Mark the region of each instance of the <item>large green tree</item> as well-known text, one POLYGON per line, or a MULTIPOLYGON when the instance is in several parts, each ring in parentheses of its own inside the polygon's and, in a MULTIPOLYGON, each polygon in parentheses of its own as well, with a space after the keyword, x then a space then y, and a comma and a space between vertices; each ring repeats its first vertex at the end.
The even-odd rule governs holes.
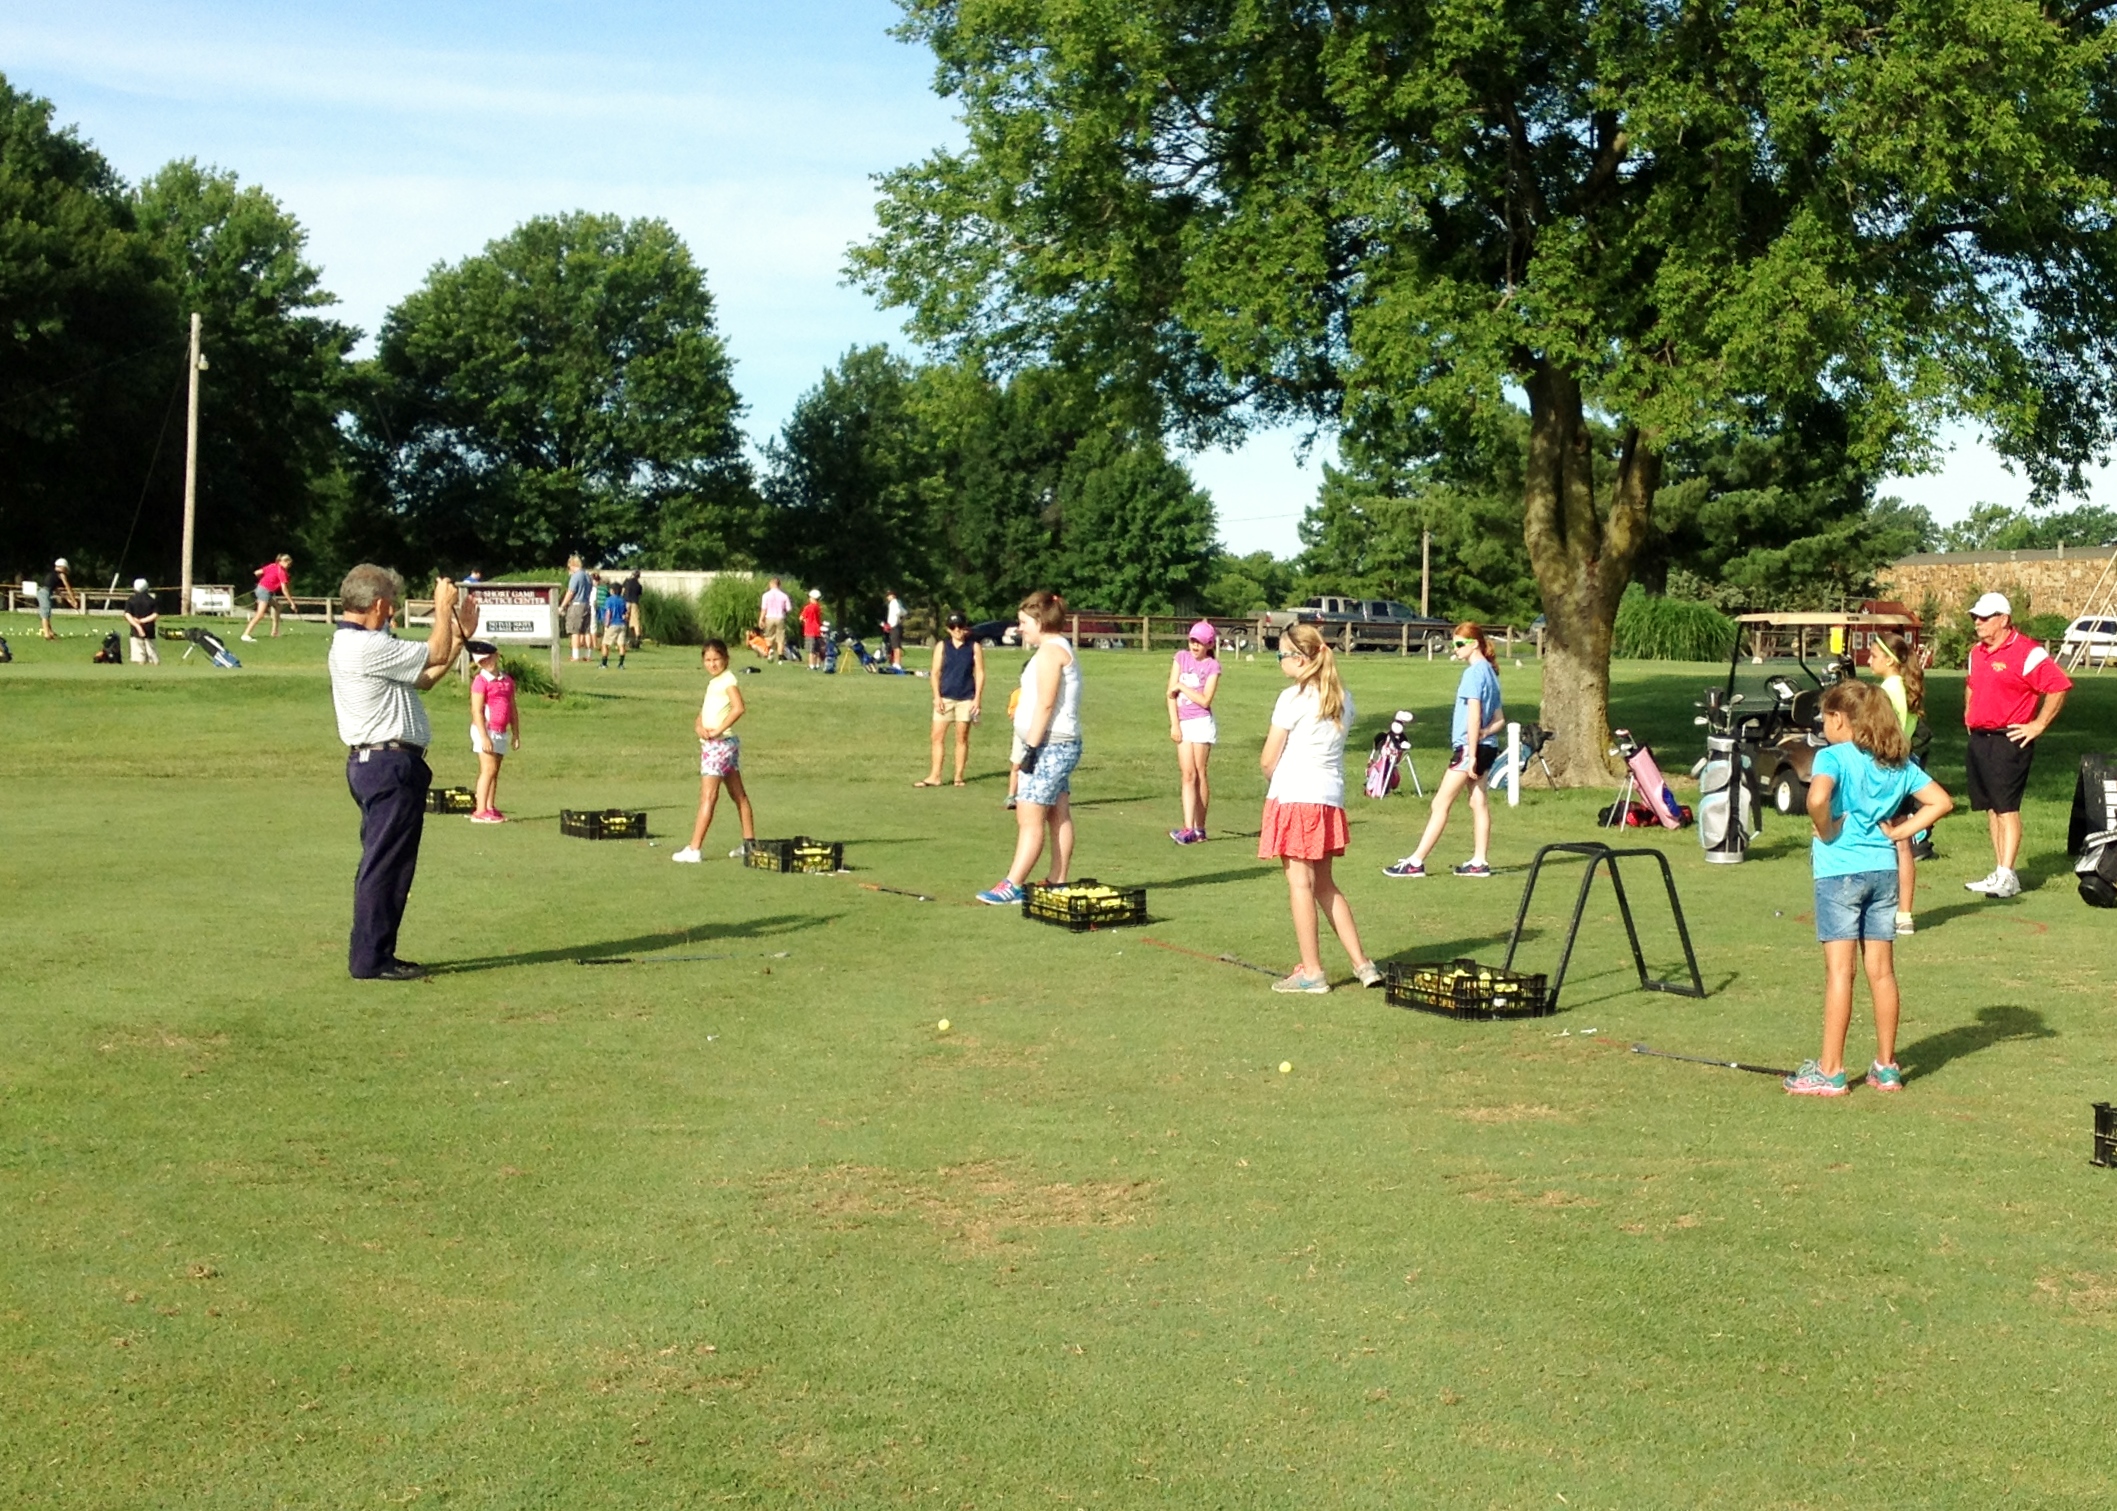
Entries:
POLYGON ((174 301, 152 240, 140 234, 125 186, 106 161, 71 129, 54 128, 50 102, 16 90, 0 77, 0 567, 32 569, 63 553, 76 562, 76 582, 97 579, 119 567, 132 523, 149 503, 143 494, 158 435, 185 368, 174 301))
POLYGON ((2107 450, 2117 373, 2117 242, 2109 181, 2111 49, 2104 8, 2005 0, 1815 4, 1810 0, 1333 4, 1305 0, 1209 0, 1146 7, 1059 0, 905 0, 905 33, 934 49, 939 89, 961 103, 967 143, 886 178, 878 238, 854 253, 854 270, 925 338, 1002 363, 1055 363, 1159 400, 1171 421, 1196 430, 1288 415, 1406 438, 1442 458, 1492 430, 1511 387, 1530 409, 1522 533, 1550 622, 1543 715, 1567 780, 1605 780, 1609 647, 1615 608, 1645 545, 1669 449, 1753 410, 1827 392, 1847 409, 1861 466, 1916 463, 1934 424, 1951 413, 1976 416, 2043 489, 2079 483, 2081 464, 2107 450), (1591 421, 1614 437, 1601 483, 1591 421))
MULTIPOLYGON (((234 175, 184 160, 171 163, 139 187, 136 198, 140 227, 157 245, 171 274, 179 326, 198 311, 210 365, 201 387, 196 576, 248 584, 249 569, 280 551, 298 548, 341 463, 339 423, 348 351, 359 332, 321 313, 337 302, 305 255, 306 233, 295 218, 261 188, 241 185, 234 175)), ((180 448, 167 448, 159 471, 152 533, 141 531, 149 559, 174 563, 180 542, 180 517, 167 504, 180 475, 180 448)))
POLYGON ((760 517, 736 421, 741 409, 705 280, 681 239, 664 221, 574 213, 531 220, 463 262, 433 269, 423 287, 390 311, 383 324, 366 399, 355 407, 373 500, 388 510, 414 557, 445 566, 482 565, 487 571, 550 566, 575 549, 596 557, 627 553, 660 565, 717 566, 749 559, 760 517))

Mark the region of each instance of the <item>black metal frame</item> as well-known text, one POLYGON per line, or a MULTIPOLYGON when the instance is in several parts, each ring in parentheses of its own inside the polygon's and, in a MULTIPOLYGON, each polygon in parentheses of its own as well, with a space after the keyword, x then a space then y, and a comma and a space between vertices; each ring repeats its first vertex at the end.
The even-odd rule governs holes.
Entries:
POLYGON ((1706 992, 1666 855, 1660 850, 1646 847, 1618 849, 1597 842, 1566 842, 1543 845, 1533 857, 1502 967, 1511 970, 1542 864, 1553 851, 1584 855, 1588 859, 1557 967, 1550 980, 1550 999, 1555 1009, 1598 865, 1606 862, 1637 972, 1640 989, 1702 999, 1706 992), (1620 858, 1651 857, 1659 866, 1690 976, 1690 983, 1649 979, 1634 919, 1618 866, 1620 858))

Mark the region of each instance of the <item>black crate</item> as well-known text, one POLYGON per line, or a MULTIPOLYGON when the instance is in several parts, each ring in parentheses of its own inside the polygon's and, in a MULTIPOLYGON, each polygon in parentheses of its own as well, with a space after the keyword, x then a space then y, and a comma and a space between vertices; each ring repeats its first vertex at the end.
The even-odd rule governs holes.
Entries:
POLYGON ((1486 966, 1465 957, 1443 964, 1389 965, 1385 993, 1390 1004, 1465 1019, 1497 1019, 1547 1016, 1555 1012, 1555 1002, 1543 974, 1531 975, 1486 966))
POLYGON ((459 787, 430 788, 426 798, 426 812, 438 814, 469 814, 475 811, 475 795, 471 788, 459 787))
POLYGON ((1022 916, 1077 931, 1145 924, 1147 920, 1146 889, 1107 886, 1090 877, 1073 882, 1054 885, 1032 882, 1026 887, 1022 916))
POLYGON ((608 810, 562 810, 560 817, 562 835, 594 840, 639 839, 647 836, 647 814, 643 811, 608 810))
POLYGON ((2092 1104, 2094 1115, 2093 1152, 2091 1163, 2103 1167, 2117 1167, 2117 1107, 2105 1102, 2092 1104))
POLYGON ((745 865, 751 868, 780 873, 832 873, 843 869, 843 842, 826 842, 798 835, 788 839, 757 839, 745 841, 743 859, 745 865))

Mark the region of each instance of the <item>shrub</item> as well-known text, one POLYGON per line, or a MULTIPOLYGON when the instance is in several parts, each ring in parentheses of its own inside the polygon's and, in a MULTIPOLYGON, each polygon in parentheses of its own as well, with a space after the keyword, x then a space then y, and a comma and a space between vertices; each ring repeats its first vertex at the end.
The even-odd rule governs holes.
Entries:
POLYGON ((1708 604, 1653 595, 1634 585, 1623 596, 1615 621, 1612 654, 1618 658, 1693 661, 1721 661, 1732 653, 1737 628, 1734 621, 1708 604))
POLYGON ((640 628, 642 638, 666 645, 700 645, 707 637, 701 625, 697 602, 689 597, 644 587, 640 601, 640 628))
MULTIPOLYGON (((720 639, 732 647, 740 647, 744 635, 757 627, 760 600, 769 583, 769 578, 749 573, 721 573, 708 581, 699 603, 700 622, 707 636, 720 639)), ((782 581, 783 589, 798 602, 804 595, 800 586, 782 581)))
POLYGON ((562 687, 553 678, 547 663, 539 658, 503 653, 500 658, 501 671, 514 679, 518 693, 556 699, 562 696, 562 687))

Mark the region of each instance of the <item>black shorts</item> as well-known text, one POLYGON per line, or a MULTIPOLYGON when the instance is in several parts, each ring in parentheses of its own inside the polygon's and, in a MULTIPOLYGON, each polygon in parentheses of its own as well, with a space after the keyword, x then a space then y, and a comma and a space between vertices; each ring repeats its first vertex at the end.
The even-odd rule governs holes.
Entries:
POLYGON ((1967 756, 1968 791, 1971 810, 2006 814, 2020 811, 2033 759, 2035 741, 2017 745, 2003 730, 1972 729, 1969 733, 1967 756))
MULTIPOLYGON (((1476 747, 1472 768, 1474 774, 1479 780, 1488 776, 1500 757, 1500 748, 1495 744, 1481 744, 1476 747)), ((1464 749, 1458 745, 1451 750, 1450 768, 1461 765, 1464 749)))
POLYGON ((901 651, 903 640, 903 627, 901 623, 886 628, 886 641, 888 649, 893 652, 901 651))

